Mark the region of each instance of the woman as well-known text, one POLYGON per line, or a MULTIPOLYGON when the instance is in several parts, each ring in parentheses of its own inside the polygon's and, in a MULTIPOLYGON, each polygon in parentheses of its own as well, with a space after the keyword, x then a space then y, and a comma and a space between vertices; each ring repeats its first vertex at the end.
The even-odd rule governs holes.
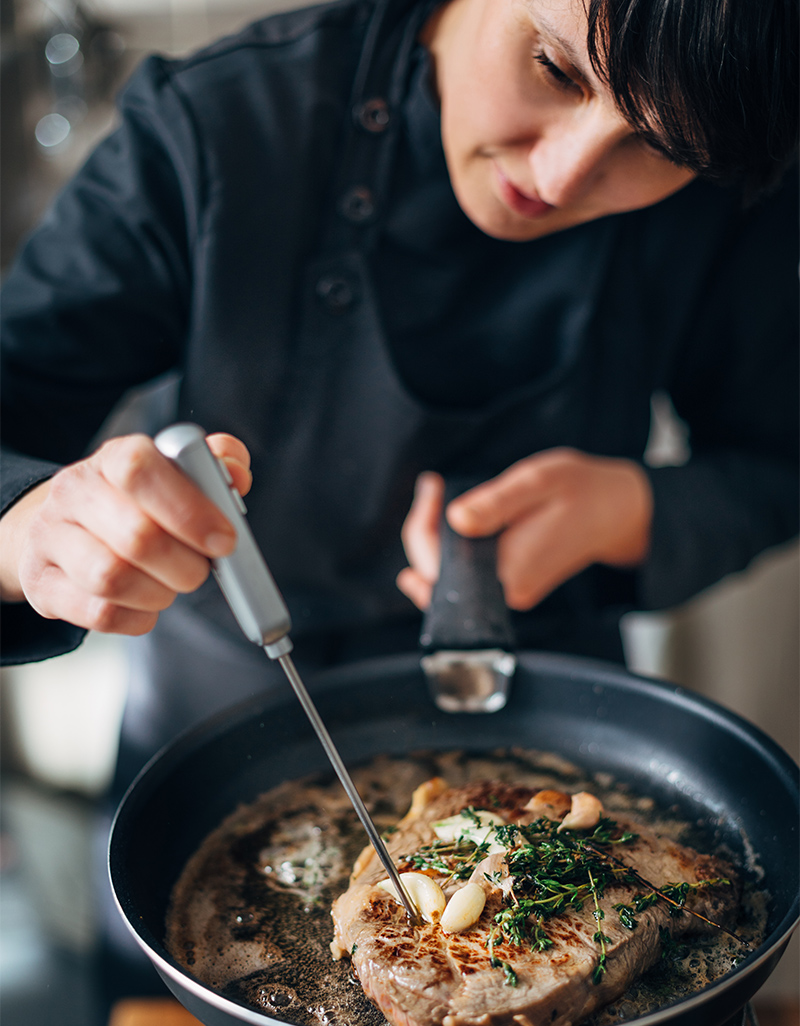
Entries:
MULTIPOLYGON (((250 521, 292 613, 300 669, 418 645, 419 614, 437 574, 442 474, 482 482, 447 509, 453 527, 471 536, 499 532, 498 570, 521 644, 621 659, 618 621, 623 611, 677 603, 797 532, 796 193, 792 183, 774 191, 796 148, 795 0, 589 0, 586 11, 577 0, 452 0, 441 6, 399 0, 345 0, 330 6, 268 18, 184 61, 148 60, 124 93, 121 125, 90 159, 25 246, 6 283, 4 299, 2 591, 5 660, 41 659, 76 647, 87 628, 131 635, 131 671, 115 794, 154 751, 183 727, 261 687, 282 687, 262 653, 245 641, 208 576, 208 557, 231 551, 231 528, 141 434, 114 439, 84 458, 109 411, 130 388, 178 374, 180 387, 147 429, 181 418, 204 424, 242 492, 249 492, 250 521), (691 428, 692 456, 683 467, 646 467, 651 395, 666 390, 691 428)), ((125 960, 120 982, 101 970, 106 987, 129 994, 135 986, 125 960)))
POLYGON ((266 19, 184 61, 148 60, 121 98, 122 125, 93 155, 20 254, 5 290, 3 593, 6 659, 43 658, 76 646, 87 628, 137 636, 122 751, 124 777, 180 728, 268 682, 267 662, 243 640, 208 575, 208 558, 231 551, 230 525, 139 434, 113 440, 81 459, 113 405, 131 388, 177 372, 181 385, 166 418, 203 423, 243 493, 250 489, 250 521, 292 612, 298 656, 310 666, 415 645, 419 618, 437 571, 442 475, 467 475, 480 484, 448 508, 450 523, 465 535, 499 534, 498 569, 522 644, 621 658, 618 622, 623 611, 677 603, 797 532, 795 188, 779 183, 796 150, 795 4, 682 0, 452 0, 440 6, 392 0, 344 2, 266 19), (652 394, 667 390, 691 429, 692 458, 681 468, 644 465, 652 394))

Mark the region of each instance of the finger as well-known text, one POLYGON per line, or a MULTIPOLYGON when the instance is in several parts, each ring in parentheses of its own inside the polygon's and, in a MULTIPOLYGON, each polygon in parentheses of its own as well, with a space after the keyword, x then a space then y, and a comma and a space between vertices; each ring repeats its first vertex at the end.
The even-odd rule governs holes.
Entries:
POLYGON ((523 515, 535 509, 553 496, 565 474, 569 472, 578 455, 567 449, 557 449, 528 457, 514 464, 495 478, 476 486, 450 502, 447 508, 447 519, 453 529, 467 536, 485 536, 497 533, 523 515))
POLYGON ((398 589, 415 604, 419 609, 424 611, 430 604, 432 592, 432 584, 413 569, 409 567, 404 569, 397 575, 396 582, 398 589))
MULTIPOLYGON (((78 590, 132 610, 158 612, 172 604, 177 592, 121 557, 85 529, 71 523, 61 522, 49 533, 50 552, 58 552, 60 567, 67 578, 78 590)), ((205 565, 206 576, 208 571, 207 561, 197 556, 205 565)))
MULTIPOLYGON (((81 554, 86 560, 86 577, 82 575, 79 561, 68 555, 69 545, 56 549, 52 547, 61 539, 58 530, 53 531, 52 538, 44 542, 47 551, 61 554, 52 560, 58 563, 86 589, 93 591, 89 574, 96 574, 100 584, 104 574, 108 576, 107 586, 112 587, 111 578, 117 578, 115 598, 123 601, 125 580, 134 583, 133 570, 152 578, 154 595, 165 589, 173 592, 188 593, 197 589, 207 578, 210 568, 209 561, 204 555, 173 536, 143 511, 131 497, 110 485, 103 477, 93 482, 92 501, 81 508, 77 526, 96 540, 94 545, 87 539, 82 539, 81 554), (131 574, 126 578, 125 567, 130 568, 131 574)), ((140 581, 137 593, 145 586, 140 581)))
POLYGON ((525 611, 538 604, 557 587, 592 563, 593 559, 579 538, 575 538, 569 528, 570 521, 560 503, 553 503, 545 506, 536 514, 510 527, 499 536, 497 547, 498 578, 502 584, 507 605, 514 610, 525 611))
POLYGON ((36 576, 40 588, 27 596, 29 604, 42 616, 49 619, 62 619, 79 627, 97 632, 139 636, 151 630, 157 621, 158 613, 129 609, 80 590, 67 577, 61 569, 52 563, 42 567, 36 576))
POLYGON ((101 474, 111 485, 130 497, 143 512, 170 535, 204 555, 214 557, 228 555, 236 545, 235 529, 217 507, 170 461, 157 450, 151 439, 139 434, 115 440, 101 447, 95 458, 101 474))
POLYGON ((412 567, 427 581, 432 582, 438 578, 440 561, 440 541, 439 537, 444 491, 444 482, 440 475, 430 472, 426 472, 418 476, 415 488, 414 499, 410 510, 402 529, 401 535, 406 554, 412 567))
POLYGON ((224 461, 231 475, 235 487, 241 495, 245 495, 249 492, 252 482, 252 475, 250 469, 250 453, 244 443, 234 436, 224 433, 215 433, 207 436, 206 440, 209 447, 216 457, 224 461))
POLYGON ((91 595, 86 602, 86 617, 89 624, 89 629, 99 633, 104 633, 131 636, 140 636, 151 631, 158 620, 159 613, 134 610, 120 606, 91 595))

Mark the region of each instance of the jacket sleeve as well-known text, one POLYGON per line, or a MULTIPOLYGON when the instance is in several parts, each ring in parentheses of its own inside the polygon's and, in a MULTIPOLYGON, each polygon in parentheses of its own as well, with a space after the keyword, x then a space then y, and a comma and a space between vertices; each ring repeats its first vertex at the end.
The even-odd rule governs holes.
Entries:
POLYGON ((724 239, 713 272, 702 284, 700 301, 692 311, 681 346, 674 355, 663 384, 689 429, 690 459, 682 466, 652 468, 648 471, 656 500, 651 555, 639 575, 639 608, 666 608, 680 603, 731 573, 744 569, 757 554, 797 536, 799 500, 798 461, 798 313, 797 192, 795 179, 788 181, 780 194, 749 212, 724 239))
MULTIPOLYGON (((83 457, 113 407, 129 389, 179 367, 189 312, 190 256, 200 194, 201 169, 191 123, 170 83, 168 62, 150 58, 136 74, 120 100, 121 124, 96 150, 76 177, 69 183, 22 248, 4 284, 2 308, 2 511, 39 481, 53 474, 59 466, 83 457)), ((41 619, 24 606, 4 606, 3 660, 12 662, 46 657, 77 646, 83 631, 41 619)))

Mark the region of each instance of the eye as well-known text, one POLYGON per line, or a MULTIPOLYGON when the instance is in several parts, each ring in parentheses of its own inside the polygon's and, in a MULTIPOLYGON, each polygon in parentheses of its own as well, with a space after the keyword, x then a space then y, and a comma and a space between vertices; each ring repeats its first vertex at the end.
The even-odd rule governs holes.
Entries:
POLYGON ((551 60, 542 50, 534 52, 533 56, 534 60, 544 68, 547 77, 555 87, 566 92, 573 89, 580 89, 577 83, 551 60))
POLYGON ((637 138, 642 147, 651 155, 683 170, 691 170, 686 163, 682 162, 655 138, 648 135, 639 135, 637 138))

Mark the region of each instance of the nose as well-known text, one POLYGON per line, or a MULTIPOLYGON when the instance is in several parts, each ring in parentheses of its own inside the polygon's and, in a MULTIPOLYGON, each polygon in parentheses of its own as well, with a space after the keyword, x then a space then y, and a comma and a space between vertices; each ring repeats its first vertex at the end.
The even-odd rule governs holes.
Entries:
POLYGON ((555 206, 568 206, 583 198, 600 186, 618 160, 622 145, 632 134, 631 128, 618 113, 600 108, 572 111, 571 117, 552 122, 532 145, 529 151, 529 159, 540 198, 555 206))

